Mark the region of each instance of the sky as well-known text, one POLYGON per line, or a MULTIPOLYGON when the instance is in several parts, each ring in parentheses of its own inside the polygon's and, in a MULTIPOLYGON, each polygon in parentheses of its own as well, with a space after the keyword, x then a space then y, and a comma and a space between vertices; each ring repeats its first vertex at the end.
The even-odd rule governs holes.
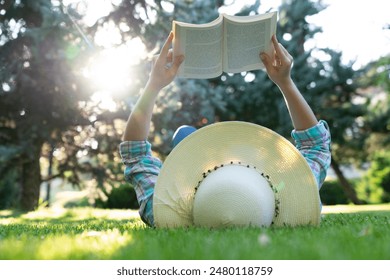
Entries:
MULTIPOLYGON (((311 44, 321 48, 329 48, 343 52, 343 62, 347 63, 354 61, 353 67, 357 69, 371 61, 377 59, 382 56, 390 55, 390 30, 384 31, 383 27, 390 24, 390 0, 323 0, 323 3, 329 6, 318 14, 308 18, 307 21, 322 28, 323 32, 317 34, 311 44)), ((280 0, 261 0, 260 12, 265 12, 270 9, 277 10, 282 1, 280 0)), ((244 3, 253 3, 255 0, 236 0, 232 6, 227 9, 227 13, 235 12, 244 3)))
POLYGON ((323 27, 323 33, 316 38, 317 44, 320 47, 328 46, 334 49, 342 51, 346 60, 356 60, 356 66, 359 67, 382 56, 390 55, 390 30, 384 30, 384 26, 390 25, 390 2, 386 0, 355 1, 351 0, 328 0, 330 6, 313 19, 314 23, 323 27))

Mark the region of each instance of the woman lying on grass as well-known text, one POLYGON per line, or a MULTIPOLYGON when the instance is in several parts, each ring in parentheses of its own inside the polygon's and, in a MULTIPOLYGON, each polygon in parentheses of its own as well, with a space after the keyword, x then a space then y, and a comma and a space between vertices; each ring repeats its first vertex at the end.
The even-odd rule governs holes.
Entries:
POLYGON ((275 34, 272 38, 273 56, 261 52, 260 56, 269 77, 279 88, 283 95, 294 127, 292 134, 296 147, 280 135, 262 126, 244 122, 225 122, 209 125, 198 130, 185 126, 178 129, 173 140, 176 145, 163 164, 151 152, 151 144, 147 141, 154 104, 160 90, 172 82, 180 66, 184 60, 183 56, 173 56, 169 49, 173 39, 172 32, 167 39, 156 62, 153 67, 148 81, 128 120, 120 149, 122 159, 125 166, 125 179, 134 186, 140 207, 139 213, 143 221, 150 226, 165 227, 195 226, 216 227, 239 226, 271 226, 319 224, 321 207, 319 192, 330 164, 330 133, 325 121, 318 121, 291 78, 290 74, 293 62, 293 58, 277 40, 275 34))

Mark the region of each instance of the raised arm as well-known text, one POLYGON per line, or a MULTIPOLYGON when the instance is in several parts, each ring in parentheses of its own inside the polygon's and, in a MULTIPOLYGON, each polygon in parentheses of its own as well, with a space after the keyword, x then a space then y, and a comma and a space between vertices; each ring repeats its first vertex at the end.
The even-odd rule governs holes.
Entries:
POLYGON ((309 128, 315 126, 318 122, 312 110, 297 88, 291 77, 291 70, 293 63, 293 58, 288 52, 277 40, 275 34, 272 39, 274 50, 274 56, 271 57, 265 53, 261 53, 260 57, 264 64, 269 77, 280 89, 284 97, 295 130, 304 130, 309 128))
POLYGON ((129 141, 146 140, 149 133, 154 104, 158 94, 162 88, 163 88, 173 81, 180 65, 185 58, 182 56, 173 57, 170 48, 173 38, 173 33, 171 32, 163 46, 161 51, 153 67, 148 81, 143 91, 128 119, 123 137, 123 141, 129 141))

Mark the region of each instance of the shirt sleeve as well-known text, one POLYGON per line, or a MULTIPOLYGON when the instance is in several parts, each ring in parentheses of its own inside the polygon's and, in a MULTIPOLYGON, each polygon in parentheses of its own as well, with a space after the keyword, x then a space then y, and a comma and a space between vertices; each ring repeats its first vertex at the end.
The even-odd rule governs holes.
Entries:
POLYGON ((306 130, 301 131, 293 130, 291 135, 295 141, 296 146, 308 163, 311 169, 317 180, 318 188, 321 188, 326 176, 328 170, 330 166, 331 158, 331 152, 330 148, 331 138, 329 128, 326 122, 321 119, 318 124, 306 130))
POLYGON ((154 189, 162 164, 160 160, 152 155, 151 148, 151 144, 147 141, 125 141, 120 144, 119 148, 121 157, 125 167, 124 173, 126 181, 130 183, 134 187, 140 207, 139 212, 142 220, 147 224, 151 226, 154 226, 153 207, 153 197, 154 189))

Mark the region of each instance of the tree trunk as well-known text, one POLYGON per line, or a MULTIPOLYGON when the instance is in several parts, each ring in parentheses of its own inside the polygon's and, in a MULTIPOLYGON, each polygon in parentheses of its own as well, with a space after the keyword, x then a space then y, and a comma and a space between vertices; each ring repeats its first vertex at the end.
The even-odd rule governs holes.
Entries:
MULTIPOLYGON (((52 174, 53 160, 53 155, 55 148, 56 147, 52 144, 51 143, 51 147, 49 155, 49 160, 48 173, 48 177, 50 177, 54 174, 52 174)), ((47 180, 49 181, 46 181, 46 192, 47 190, 46 199, 46 207, 49 207, 50 205, 51 187, 51 180, 47 180)))
POLYGON ((40 193, 41 177, 40 170, 40 165, 39 158, 40 160, 41 149, 37 147, 37 151, 34 151, 32 157, 26 156, 27 160, 23 163, 22 167, 21 190, 20 206, 22 210, 26 211, 30 211, 35 210, 38 206, 39 199, 40 193))
POLYGON ((347 179, 345 177, 339 166, 338 162, 334 159, 334 156, 332 156, 331 163, 331 165, 341 185, 346 196, 349 200, 355 204, 363 204, 363 202, 358 198, 356 193, 354 189, 347 179))

